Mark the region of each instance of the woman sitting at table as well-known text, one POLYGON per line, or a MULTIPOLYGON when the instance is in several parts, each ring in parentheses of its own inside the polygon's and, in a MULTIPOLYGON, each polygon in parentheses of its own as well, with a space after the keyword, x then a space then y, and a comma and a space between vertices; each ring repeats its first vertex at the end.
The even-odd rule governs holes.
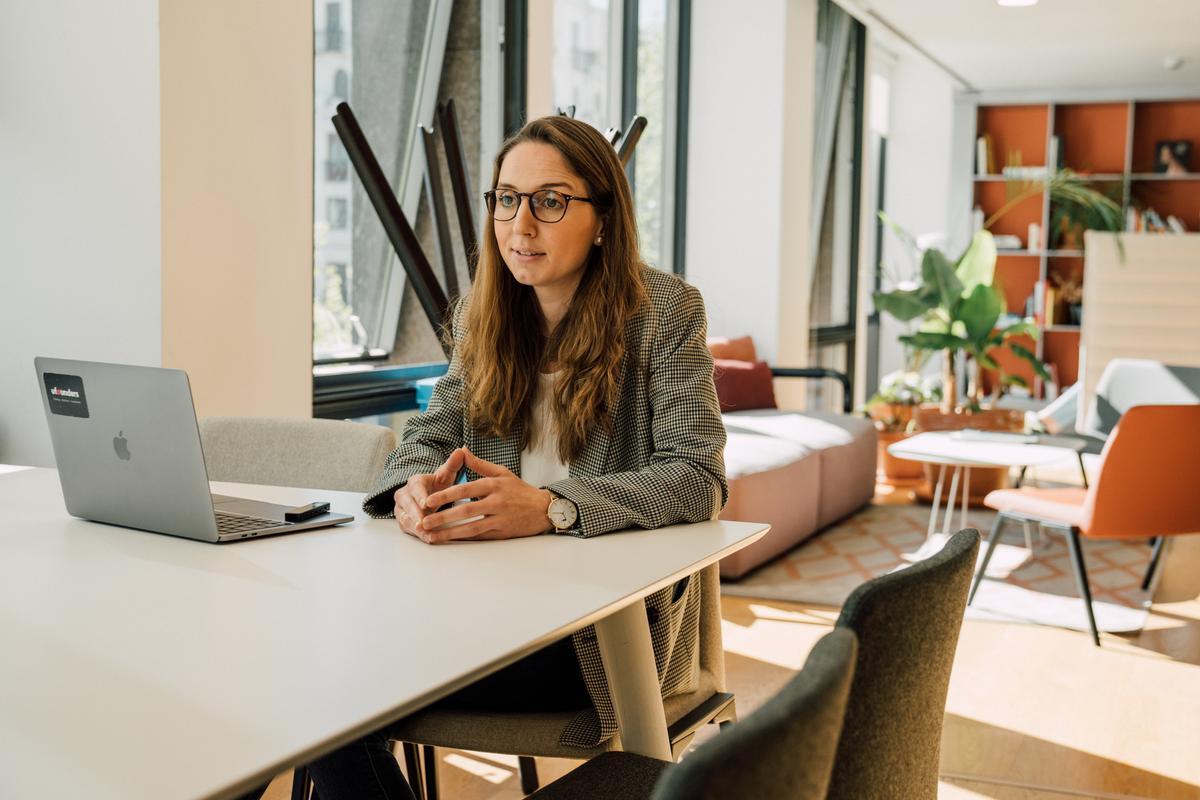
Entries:
MULTIPOLYGON (((569 117, 535 119, 504 143, 495 161, 492 190, 485 194, 491 224, 485 225, 473 289, 453 314, 454 351, 447 373, 437 384, 428 411, 411 420, 363 509, 373 517, 395 516, 402 531, 431 544, 559 533, 585 538, 629 527, 649 528, 710 519, 725 503, 724 430, 712 378, 713 363, 705 344, 706 318, 701 294, 675 276, 648 267, 640 260, 632 194, 615 150, 595 128, 569 117), (469 482, 455 484, 463 470, 469 482)), ((613 736, 617 727, 594 632, 590 626, 444 700, 457 707, 498 711, 579 711, 559 741, 587 748, 613 736)), ((647 597, 651 636, 664 696, 695 690, 700 582, 688 579, 647 597)), ((412 798, 383 729, 313 763, 310 769, 322 800, 356 797, 412 798)))

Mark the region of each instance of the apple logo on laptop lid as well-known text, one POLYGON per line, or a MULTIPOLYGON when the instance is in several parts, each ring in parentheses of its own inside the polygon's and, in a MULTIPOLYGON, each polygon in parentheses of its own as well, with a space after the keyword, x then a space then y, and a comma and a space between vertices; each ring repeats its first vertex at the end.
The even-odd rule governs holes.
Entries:
POLYGON ((131 460, 131 453, 128 447, 127 440, 123 435, 123 430, 118 432, 118 436, 113 438, 113 446, 118 458, 125 461, 131 460))

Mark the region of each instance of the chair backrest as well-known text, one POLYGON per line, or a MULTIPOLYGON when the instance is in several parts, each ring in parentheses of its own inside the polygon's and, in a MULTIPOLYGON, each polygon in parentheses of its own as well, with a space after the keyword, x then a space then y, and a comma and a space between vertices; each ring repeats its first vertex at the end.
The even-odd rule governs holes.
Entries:
POLYGON ((395 437, 390 429, 375 425, 320 419, 294 419, 259 417, 208 417, 200 422, 200 431, 209 480, 347 491, 366 492, 382 471, 385 459, 395 446, 395 437))
POLYGON ((1137 538, 1200 532, 1200 504, 1195 501, 1197 478, 1200 474, 1200 405, 1141 405, 1125 411, 1101 453, 1099 472, 1088 493, 1080 526, 1082 534, 1102 538, 1137 538))
POLYGON ((978 530, 966 529, 954 534, 940 552, 907 568, 871 580, 858 587, 846 601, 836 626, 855 631, 859 644, 854 677, 828 795, 835 800, 874 800, 937 798, 940 743, 948 685, 980 539, 978 530))
POLYGON ((1174 366, 1147 359, 1116 358, 1107 364, 1096 385, 1095 391, 1088 403, 1079 429, 1082 433, 1102 439, 1109 437, 1123 414, 1134 406, 1150 404, 1165 405, 1180 405, 1200 403, 1200 367, 1174 366))
POLYGON ((780 692, 752 714, 694 750, 676 766, 667 770, 654 789, 653 800, 714 800, 739 797, 824 800, 840 733, 856 655, 856 638, 850 630, 834 630, 816 643, 802 669, 780 692))

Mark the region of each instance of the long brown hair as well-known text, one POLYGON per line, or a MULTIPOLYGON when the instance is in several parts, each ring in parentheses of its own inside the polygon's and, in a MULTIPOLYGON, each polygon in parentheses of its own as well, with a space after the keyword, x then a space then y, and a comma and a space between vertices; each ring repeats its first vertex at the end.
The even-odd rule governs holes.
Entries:
POLYGON ((469 422, 481 435, 502 438, 518 434, 522 449, 532 441, 529 420, 541 368, 552 360, 559 365, 552 404, 561 461, 568 462, 580 455, 590 433, 599 425, 610 427, 625 350, 625 324, 647 302, 631 191, 624 171, 610 143, 592 125, 564 116, 550 116, 532 120, 502 144, 494 163, 492 187, 497 184, 503 160, 514 147, 527 141, 553 145, 584 184, 594 207, 604 221, 603 246, 592 246, 566 315, 548 339, 543 333, 544 318, 532 287, 517 283, 504 263, 490 218, 483 227, 478 263, 465 320, 465 334, 458 346, 466 394, 465 403, 469 422))

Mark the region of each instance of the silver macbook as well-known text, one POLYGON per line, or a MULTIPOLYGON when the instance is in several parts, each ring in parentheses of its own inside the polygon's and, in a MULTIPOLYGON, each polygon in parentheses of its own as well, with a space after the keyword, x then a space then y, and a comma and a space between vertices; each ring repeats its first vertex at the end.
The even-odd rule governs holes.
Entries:
POLYGON ((37 357, 35 365, 66 507, 74 517, 210 542, 224 542, 330 526, 352 521, 352 516, 328 512, 296 523, 284 519, 291 507, 245 499, 211 494, 187 374, 180 370, 37 357))

